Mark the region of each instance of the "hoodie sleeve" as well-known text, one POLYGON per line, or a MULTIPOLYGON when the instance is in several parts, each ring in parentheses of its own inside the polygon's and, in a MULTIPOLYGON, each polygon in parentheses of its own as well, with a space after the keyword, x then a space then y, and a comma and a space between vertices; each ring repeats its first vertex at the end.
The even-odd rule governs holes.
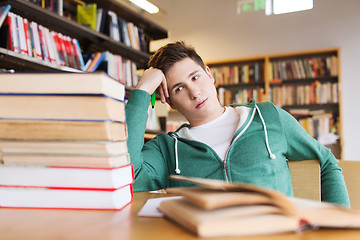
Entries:
POLYGON ((131 91, 126 107, 126 117, 128 133, 128 150, 130 154, 131 162, 134 166, 135 176, 134 191, 144 191, 157 190, 165 187, 163 183, 166 183, 167 174, 167 170, 165 162, 157 143, 157 138, 150 140, 144 147, 144 134, 146 129, 146 125, 148 117, 148 109, 151 96, 145 91, 135 89, 131 91))
POLYGON ((320 161, 321 175, 321 193, 322 201, 330 202, 350 207, 350 203, 347 189, 345 183, 341 168, 337 166, 338 161, 329 149, 320 144, 319 142, 307 133, 305 129, 301 126, 297 120, 284 110, 276 107, 280 116, 282 128, 284 129, 284 133, 286 137, 288 147, 286 155, 287 159, 296 160, 307 160, 316 159, 320 161))

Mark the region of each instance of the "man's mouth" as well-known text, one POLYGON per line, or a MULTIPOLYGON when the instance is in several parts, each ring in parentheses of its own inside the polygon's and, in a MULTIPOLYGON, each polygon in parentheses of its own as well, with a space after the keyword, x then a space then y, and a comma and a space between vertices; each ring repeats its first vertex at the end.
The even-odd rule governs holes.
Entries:
POLYGON ((206 103, 208 99, 208 98, 205 99, 199 102, 196 106, 196 108, 200 108, 204 106, 206 103))

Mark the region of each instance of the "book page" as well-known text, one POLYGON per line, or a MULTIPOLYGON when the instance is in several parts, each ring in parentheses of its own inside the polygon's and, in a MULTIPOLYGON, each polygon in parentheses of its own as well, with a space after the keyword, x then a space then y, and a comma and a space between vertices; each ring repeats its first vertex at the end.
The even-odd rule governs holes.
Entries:
POLYGON ((148 199, 144 205, 138 213, 138 216, 143 217, 163 217, 164 215, 163 213, 158 210, 158 208, 161 202, 165 200, 169 200, 183 198, 180 196, 177 196, 173 197, 168 197, 156 198, 148 199))

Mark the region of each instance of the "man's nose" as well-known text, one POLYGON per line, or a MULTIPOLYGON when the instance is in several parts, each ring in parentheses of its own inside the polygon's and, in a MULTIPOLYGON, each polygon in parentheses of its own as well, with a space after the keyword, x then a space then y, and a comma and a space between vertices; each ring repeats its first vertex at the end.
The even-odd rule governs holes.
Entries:
POLYGON ((194 85, 193 85, 189 87, 189 91, 190 97, 191 99, 195 99, 199 97, 201 94, 200 88, 194 85))

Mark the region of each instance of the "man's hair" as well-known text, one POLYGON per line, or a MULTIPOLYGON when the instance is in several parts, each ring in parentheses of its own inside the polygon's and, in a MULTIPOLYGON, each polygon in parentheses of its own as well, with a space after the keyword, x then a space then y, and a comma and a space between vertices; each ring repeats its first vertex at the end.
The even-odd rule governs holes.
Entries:
POLYGON ((187 46, 184 42, 177 41, 177 42, 168 44, 158 49, 150 58, 148 63, 148 67, 153 67, 161 70, 165 75, 171 67, 177 62, 182 60, 186 58, 190 58, 205 70, 205 66, 203 61, 199 55, 198 55, 193 47, 187 46))

